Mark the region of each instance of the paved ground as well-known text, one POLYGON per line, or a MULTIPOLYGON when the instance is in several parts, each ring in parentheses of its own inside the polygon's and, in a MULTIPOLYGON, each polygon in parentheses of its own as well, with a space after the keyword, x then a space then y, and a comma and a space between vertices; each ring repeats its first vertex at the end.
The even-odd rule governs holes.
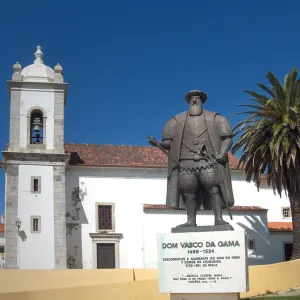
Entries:
POLYGON ((295 288, 289 289, 285 291, 278 292, 277 295, 282 296, 293 296, 300 295, 300 287, 295 288))

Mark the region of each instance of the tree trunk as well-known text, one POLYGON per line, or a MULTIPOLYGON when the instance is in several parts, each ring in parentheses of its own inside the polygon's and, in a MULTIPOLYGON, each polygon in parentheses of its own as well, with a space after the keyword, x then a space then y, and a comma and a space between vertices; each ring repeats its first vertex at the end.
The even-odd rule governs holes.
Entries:
POLYGON ((300 259, 300 192, 291 192, 289 197, 290 202, 291 206, 291 210, 293 227, 293 250, 291 260, 300 259))

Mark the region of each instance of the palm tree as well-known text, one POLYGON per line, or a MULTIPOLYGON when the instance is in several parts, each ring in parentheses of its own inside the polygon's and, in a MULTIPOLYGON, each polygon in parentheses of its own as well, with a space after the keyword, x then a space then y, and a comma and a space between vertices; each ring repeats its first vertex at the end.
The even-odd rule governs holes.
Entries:
POLYGON ((243 165, 247 182, 254 181, 259 189, 262 176, 266 176, 268 185, 272 187, 275 195, 277 191, 281 197, 283 191, 289 197, 291 209, 293 228, 293 248, 292 259, 300 259, 300 79, 297 79, 297 73, 296 69, 292 69, 285 77, 283 87, 277 78, 270 71, 266 75, 271 85, 270 89, 265 84, 256 83, 263 90, 265 95, 259 94, 253 91, 245 90, 245 92, 251 95, 253 104, 240 105, 247 107, 247 111, 238 113, 248 115, 245 119, 234 127, 234 135, 240 135, 237 140, 232 149, 233 155, 241 149, 241 157, 238 165, 243 165))

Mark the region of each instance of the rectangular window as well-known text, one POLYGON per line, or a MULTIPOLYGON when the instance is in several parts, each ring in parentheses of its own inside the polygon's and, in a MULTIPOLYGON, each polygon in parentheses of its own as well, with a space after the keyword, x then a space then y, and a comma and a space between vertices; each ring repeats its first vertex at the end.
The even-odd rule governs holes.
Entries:
POLYGON ((35 177, 31 177, 31 193, 41 193, 41 177, 39 176, 33 176, 35 177))
POLYGON ((34 179, 34 192, 38 192, 38 179, 34 179))
POLYGON ((282 214, 283 218, 291 218, 291 209, 288 207, 284 208, 282 208, 282 214))
POLYGON ((38 232, 39 231, 39 227, 38 218, 33 218, 33 226, 32 231, 34 232, 38 232))
POLYGON ((34 233, 40 233, 41 231, 41 217, 37 216, 32 216, 31 219, 31 232, 34 233))
POLYGON ((253 239, 248 239, 248 249, 251 250, 255 250, 255 240, 253 239))
POLYGON ((112 205, 104 205, 100 204, 102 205, 98 205, 98 229, 101 230, 112 230, 112 205))

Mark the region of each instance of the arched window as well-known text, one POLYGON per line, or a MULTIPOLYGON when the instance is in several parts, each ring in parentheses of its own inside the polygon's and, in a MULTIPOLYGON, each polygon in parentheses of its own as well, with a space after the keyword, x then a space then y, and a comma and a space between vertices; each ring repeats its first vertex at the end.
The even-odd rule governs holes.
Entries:
POLYGON ((43 144, 43 137, 44 139, 43 130, 43 113, 39 110, 33 110, 30 115, 30 144, 43 144))

